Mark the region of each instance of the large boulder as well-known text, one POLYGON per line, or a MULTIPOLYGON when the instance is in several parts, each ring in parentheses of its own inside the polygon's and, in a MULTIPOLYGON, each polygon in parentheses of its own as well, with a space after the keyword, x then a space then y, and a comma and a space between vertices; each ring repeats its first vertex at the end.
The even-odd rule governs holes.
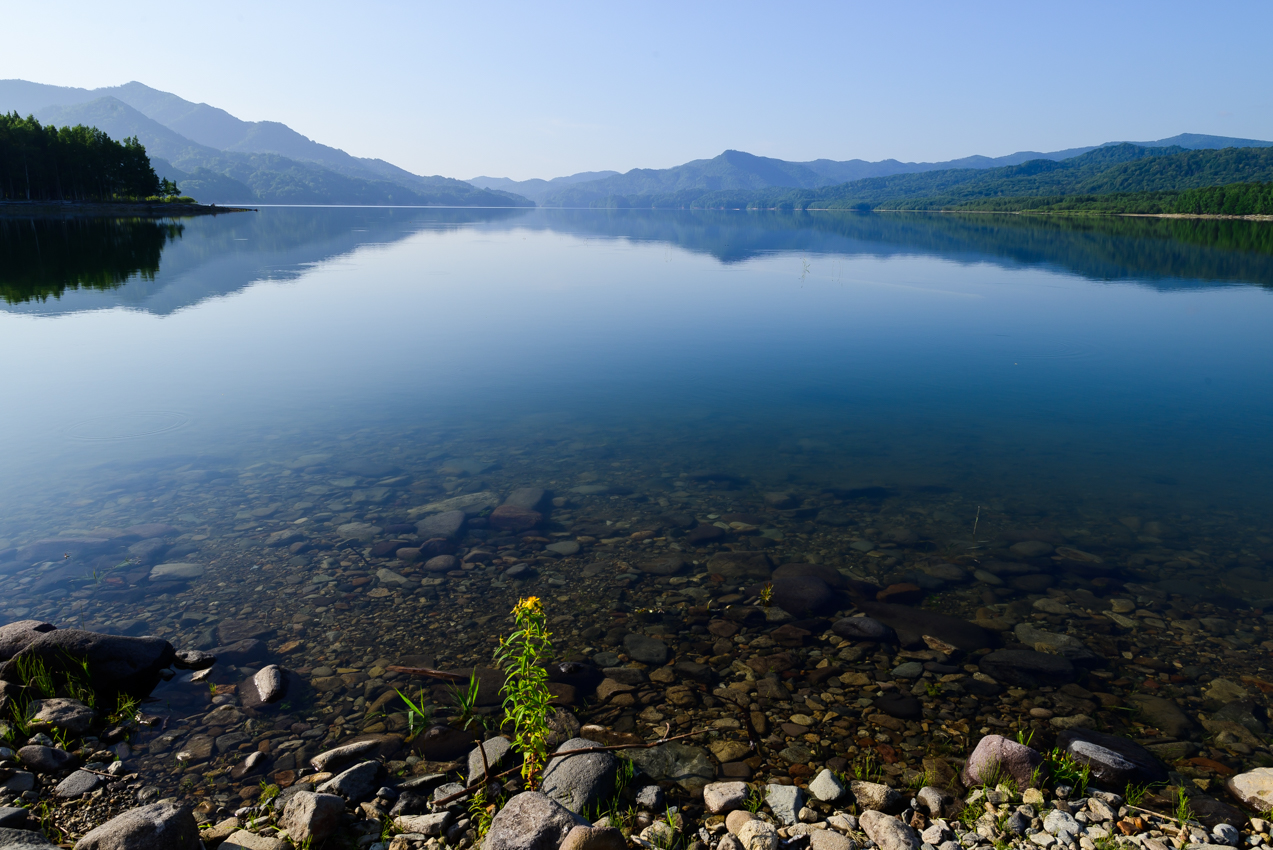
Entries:
POLYGON ((538 792, 522 792, 512 797, 493 818, 483 844, 483 850, 556 850, 574 826, 592 826, 586 819, 572 812, 545 794, 538 792))
POLYGON ((978 663, 982 672, 1001 682, 1028 688, 1063 685, 1075 680, 1075 666, 1066 658, 1060 655, 1029 650, 997 650, 982 657, 978 663))
POLYGON ((160 802, 127 811, 90 831, 75 844, 75 850, 198 850, 201 846, 198 828, 190 808, 173 802, 160 802))
POLYGON ((16 655, 40 635, 57 629, 52 624, 38 620, 24 620, 0 626, 0 661, 6 661, 16 655))
MULTIPOLYGON (((562 758, 551 758, 544 771, 541 782, 541 790, 572 811, 578 813, 610 798, 614 793, 618 762, 613 752, 583 753, 562 758)), ((571 738, 558 747, 557 752, 603 746, 598 742, 583 738, 571 738)))
POLYGON ((1110 788, 1123 788, 1130 784, 1144 784, 1167 783, 1168 771, 1154 755, 1143 747, 1128 739, 1079 727, 1061 732, 1057 738, 1057 745, 1076 761, 1090 767, 1092 777, 1100 784, 1110 788))
POLYGON ((1040 753, 1032 748, 998 735, 986 735, 979 742, 967 760, 961 778, 967 788, 988 784, 995 784, 1006 775, 1011 777, 1019 788, 1036 787, 1046 777, 1042 775, 1044 759, 1040 753))
POLYGON ((130 637, 100 634, 74 629, 58 629, 40 634, 18 653, 0 666, 0 680, 21 684, 18 668, 20 662, 40 661, 59 680, 66 676, 84 677, 84 668, 80 662, 87 662, 88 685, 105 703, 114 704, 116 696, 121 693, 138 698, 147 697, 160 680, 160 673, 175 661, 175 650, 168 641, 155 637, 130 637))

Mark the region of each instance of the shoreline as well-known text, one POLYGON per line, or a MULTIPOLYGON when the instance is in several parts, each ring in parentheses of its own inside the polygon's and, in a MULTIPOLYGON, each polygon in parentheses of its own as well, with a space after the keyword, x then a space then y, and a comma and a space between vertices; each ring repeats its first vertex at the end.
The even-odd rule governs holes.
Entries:
POLYGON ((253 208, 220 206, 213 204, 197 204, 146 202, 67 202, 45 201, 0 201, 0 217, 17 216, 67 217, 108 215, 113 216, 124 215, 157 218, 179 216, 214 215, 225 213, 257 211, 253 208))

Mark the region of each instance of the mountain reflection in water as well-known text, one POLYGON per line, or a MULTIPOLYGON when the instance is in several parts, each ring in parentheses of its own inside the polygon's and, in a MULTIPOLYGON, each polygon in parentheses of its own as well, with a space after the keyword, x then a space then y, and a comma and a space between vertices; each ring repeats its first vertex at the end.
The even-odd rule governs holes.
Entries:
POLYGON ((960 262, 987 262, 1006 267, 1050 267, 1093 280, 1134 282, 1163 290, 1238 283, 1273 287, 1273 227, 1253 221, 947 214, 762 213, 733 211, 488 210, 425 208, 279 208, 176 222, 135 219, 0 219, 0 293, 8 309, 43 314, 122 306, 163 314, 242 289, 259 280, 291 280, 311 266, 370 245, 393 243, 421 232, 474 228, 502 233, 514 229, 567 233, 594 238, 664 243, 729 264, 777 253, 878 257, 922 255, 960 262), (73 300, 63 296, 79 289, 73 300))

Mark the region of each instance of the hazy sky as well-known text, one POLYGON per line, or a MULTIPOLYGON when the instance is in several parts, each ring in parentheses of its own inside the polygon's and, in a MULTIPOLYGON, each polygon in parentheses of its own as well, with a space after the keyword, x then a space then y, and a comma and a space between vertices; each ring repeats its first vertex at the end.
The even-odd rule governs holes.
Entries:
POLYGON ((134 80, 227 110, 246 120, 280 120, 303 134, 360 156, 381 157, 423 175, 549 177, 586 170, 665 167, 732 148, 792 160, 823 158, 939 160, 974 154, 1000 155, 1020 150, 1052 150, 1113 140, 1149 140, 1187 131, 1273 140, 1273 67, 1268 62, 1273 9, 1271 2, 829 3, 745 3, 357 2, 79 3, 3 1, 5 44, 0 54, 0 77, 93 88, 134 80))

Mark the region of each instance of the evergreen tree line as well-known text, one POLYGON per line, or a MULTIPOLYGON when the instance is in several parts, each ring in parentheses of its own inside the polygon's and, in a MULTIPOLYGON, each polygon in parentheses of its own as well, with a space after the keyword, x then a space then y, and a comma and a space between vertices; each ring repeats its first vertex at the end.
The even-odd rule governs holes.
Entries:
POLYGON ((159 194, 160 184, 143 145, 134 137, 117 142, 98 129, 81 125, 70 127, 42 126, 34 117, 22 118, 16 112, 0 115, 0 200, 63 201, 104 201, 141 199, 159 194))

